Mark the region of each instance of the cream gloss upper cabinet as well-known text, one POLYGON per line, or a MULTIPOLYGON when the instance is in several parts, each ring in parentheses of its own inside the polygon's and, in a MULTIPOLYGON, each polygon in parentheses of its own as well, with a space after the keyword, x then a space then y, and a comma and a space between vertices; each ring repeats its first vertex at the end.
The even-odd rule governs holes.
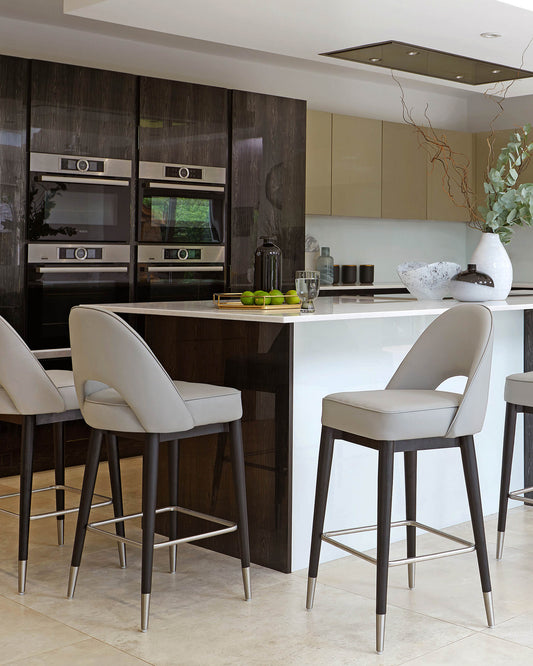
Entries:
POLYGON ((332 195, 331 214, 335 216, 356 217, 381 217, 381 171, 382 121, 334 114, 332 121, 332 195))
POLYGON ((331 156, 332 134, 332 113, 307 109, 306 157, 306 202, 305 206, 306 214, 331 215, 331 156))
POLYGON ((381 217, 389 219, 417 219, 422 220, 426 218, 426 152, 419 144, 416 131, 411 126, 404 123, 394 123, 383 121, 382 181, 382 202, 381 217))
MULTIPOLYGON (((457 221, 465 222, 469 220, 469 214, 466 208, 455 205, 447 191, 447 184, 443 182, 444 172, 441 164, 437 161, 432 164, 428 157, 427 176, 427 220, 434 220, 457 221)), ((472 184, 474 172, 473 161, 473 135, 470 133, 450 130, 436 129, 436 135, 445 137, 447 143, 452 150, 462 156, 466 156, 469 162, 468 171, 468 182, 472 184)), ((464 202, 464 198, 458 185, 452 184, 451 191, 458 203, 464 202)))

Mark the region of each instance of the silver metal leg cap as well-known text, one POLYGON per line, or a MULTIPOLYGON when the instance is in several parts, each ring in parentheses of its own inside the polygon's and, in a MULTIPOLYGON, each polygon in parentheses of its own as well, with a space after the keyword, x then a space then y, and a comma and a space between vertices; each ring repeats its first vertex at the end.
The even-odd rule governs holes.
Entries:
POLYGON ((315 593, 317 578, 308 577, 307 587, 306 610, 310 610, 313 608, 315 593))
POLYGON ((141 594, 141 632, 146 632, 148 628, 149 620, 150 600, 151 596, 150 592, 146 594, 141 594))
POLYGON ((18 560, 18 594, 22 595, 25 594, 26 581, 27 573, 27 560, 18 560))
POLYGON ((65 523, 64 519, 59 519, 61 520, 57 520, 57 537, 59 547, 64 545, 64 527, 65 523))
POLYGON ((408 586, 410 590, 414 589, 415 587, 415 567, 416 567, 415 563, 409 563, 408 566, 408 586))
POLYGON ((67 594, 67 598, 73 598, 77 580, 79 569, 79 567, 71 566, 69 574, 68 587, 67 594))
POLYGON ((496 560, 501 560, 503 555, 503 551, 504 541, 505 532, 502 532, 498 531, 497 533, 496 560))
POLYGON ((250 601, 252 597, 251 590, 250 567, 242 567, 242 575, 244 590, 244 597, 246 601, 250 601))
POLYGON ((121 569, 125 569, 127 567, 126 546, 123 542, 118 542, 117 547, 118 545, 119 564, 121 569))
POLYGON ((376 614, 376 651, 378 654, 382 654, 384 650, 385 624, 386 614, 376 614))
POLYGON ((492 591, 483 593, 485 607, 488 626, 493 627, 495 626, 494 611, 493 602, 492 591))
POLYGON ((174 545, 169 547, 169 572, 173 574, 174 573, 176 573, 177 567, 177 545, 174 545))

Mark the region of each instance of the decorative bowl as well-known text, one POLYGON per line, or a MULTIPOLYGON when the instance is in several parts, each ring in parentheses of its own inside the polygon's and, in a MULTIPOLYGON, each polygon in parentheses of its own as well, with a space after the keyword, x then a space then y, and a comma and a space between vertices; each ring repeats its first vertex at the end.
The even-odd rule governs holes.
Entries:
POLYGON ((461 271, 461 266, 456 263, 444 261, 441 261, 428 264, 423 262, 408 262, 401 264, 396 268, 401 281, 412 295, 419 300, 439 300, 450 295, 450 289, 449 284, 452 277, 461 271))

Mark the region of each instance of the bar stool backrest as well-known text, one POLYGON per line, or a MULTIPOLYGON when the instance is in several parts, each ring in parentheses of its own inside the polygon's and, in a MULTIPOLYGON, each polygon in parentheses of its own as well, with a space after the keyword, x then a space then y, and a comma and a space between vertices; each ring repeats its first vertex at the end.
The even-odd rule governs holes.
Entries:
POLYGON ((487 405, 491 366, 493 339, 493 319, 491 311, 485 306, 478 304, 463 304, 452 307, 434 320, 418 339, 404 359, 388 384, 386 389, 419 389, 434 390, 446 379, 457 376, 466 376, 467 380, 461 403, 446 435, 451 438, 472 435, 480 431, 483 425, 487 405))
POLYGON ((27 345, 17 332, 4 318, 0 317, 0 414, 10 414, 33 415, 53 413, 59 413, 65 411, 65 403, 57 388, 27 345))
POLYGON ((116 390, 132 411, 144 431, 150 433, 183 432, 194 427, 194 421, 182 398, 171 379, 142 337, 120 317, 113 313, 94 306, 78 306, 72 309, 69 320, 74 378, 76 390, 82 414, 89 426, 98 429, 113 429, 107 418, 100 420, 95 409, 87 410, 86 398, 97 391, 108 388, 116 390))

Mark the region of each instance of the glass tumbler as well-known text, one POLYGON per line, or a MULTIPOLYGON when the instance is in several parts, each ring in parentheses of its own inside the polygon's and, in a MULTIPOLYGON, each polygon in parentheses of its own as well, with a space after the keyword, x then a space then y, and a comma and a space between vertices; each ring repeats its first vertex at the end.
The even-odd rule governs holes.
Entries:
POLYGON ((314 299, 318 296, 320 284, 320 275, 319 271, 302 270, 296 272, 295 283, 296 291, 301 300, 301 312, 315 312, 314 299))

